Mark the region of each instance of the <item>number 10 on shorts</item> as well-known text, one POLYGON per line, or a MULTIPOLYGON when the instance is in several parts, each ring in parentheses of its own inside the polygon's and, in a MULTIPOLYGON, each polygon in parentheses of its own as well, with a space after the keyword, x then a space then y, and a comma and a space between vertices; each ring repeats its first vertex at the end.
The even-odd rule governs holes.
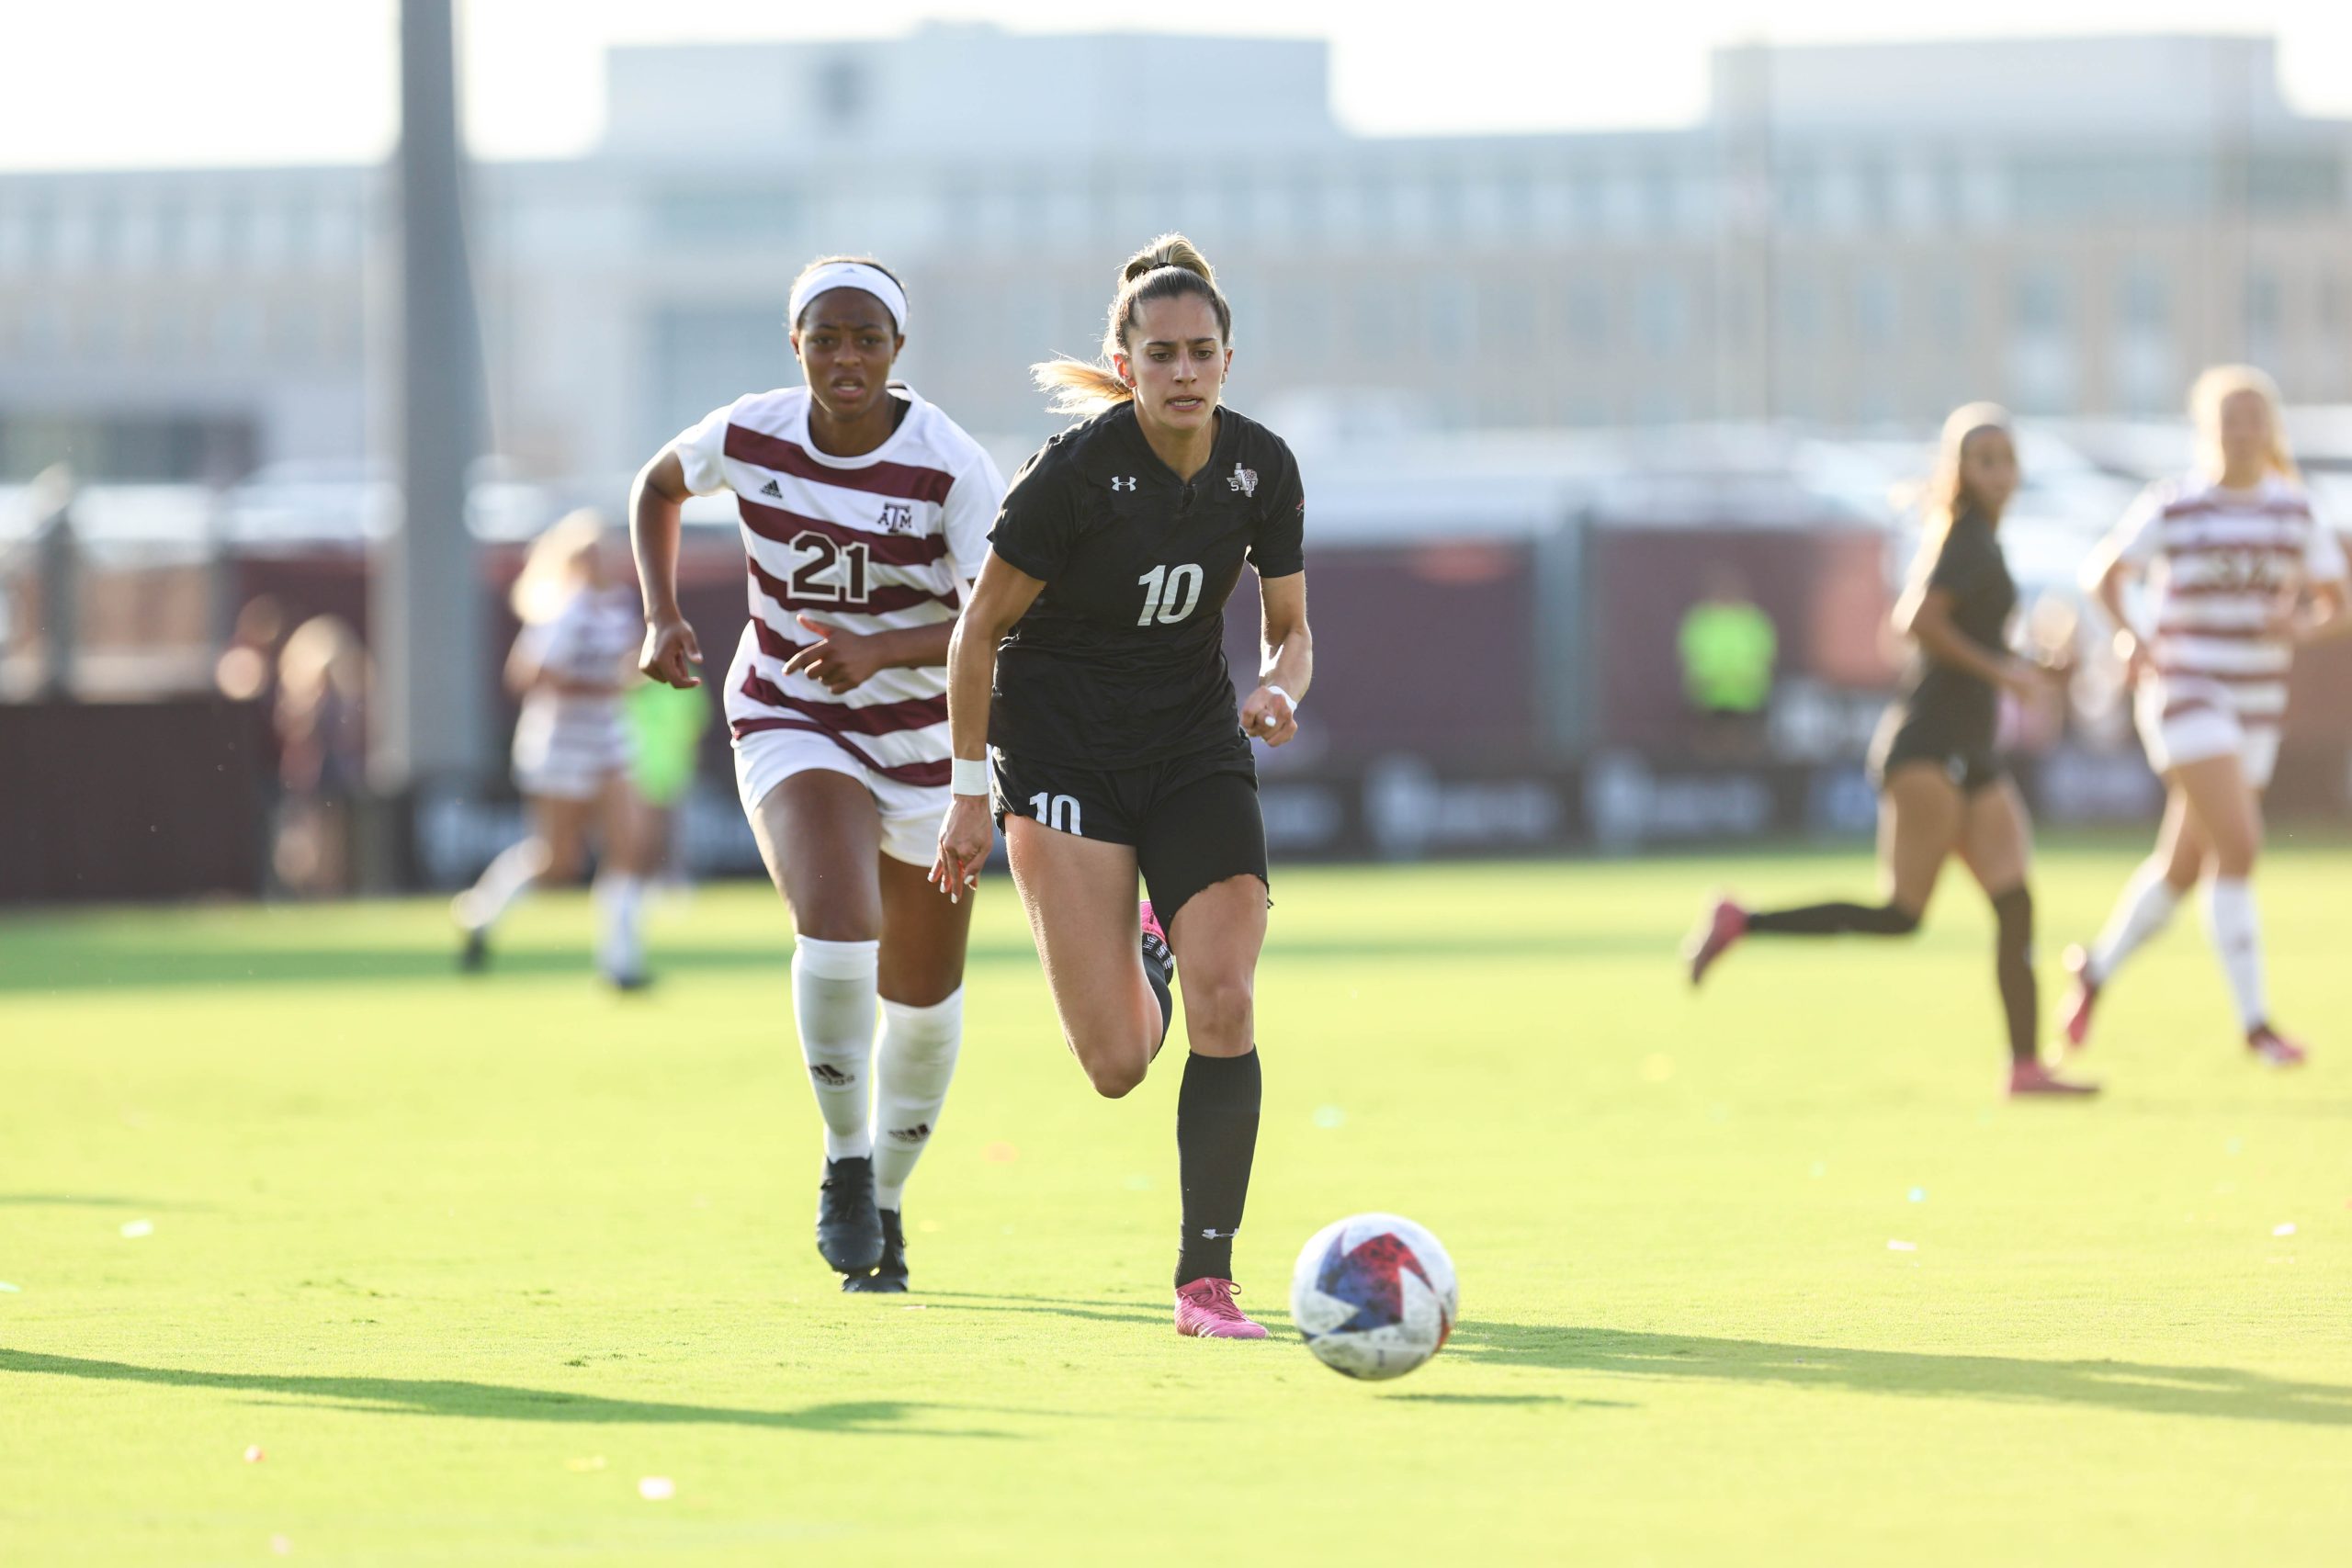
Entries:
POLYGON ((1068 795, 1055 795, 1047 792, 1041 792, 1029 797, 1035 819, 1042 826, 1076 836, 1081 836, 1080 803, 1068 795))

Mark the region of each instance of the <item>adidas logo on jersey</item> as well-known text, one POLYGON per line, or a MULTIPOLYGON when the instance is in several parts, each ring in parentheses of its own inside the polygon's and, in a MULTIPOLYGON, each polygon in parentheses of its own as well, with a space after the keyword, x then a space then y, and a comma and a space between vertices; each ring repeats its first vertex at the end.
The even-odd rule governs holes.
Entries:
POLYGON ((760 492, 763 497, 781 499, 782 493, 779 486, 776 480, 771 479, 762 489, 760 492))
POLYGON ((1258 480, 1258 476, 1237 462, 1234 473, 1227 478, 1230 488, 1252 498, 1258 480))
POLYGON ((1137 488, 1137 479, 1133 477, 1114 477, 1110 482, 1110 487, 1114 491, 1135 492, 1137 488))

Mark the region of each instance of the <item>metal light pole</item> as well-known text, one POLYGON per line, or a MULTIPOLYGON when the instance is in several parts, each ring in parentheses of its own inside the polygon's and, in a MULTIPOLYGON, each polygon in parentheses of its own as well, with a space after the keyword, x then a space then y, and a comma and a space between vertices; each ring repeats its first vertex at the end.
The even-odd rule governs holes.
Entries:
POLYGON ((404 810, 419 788, 436 780, 463 783, 479 772, 486 754, 482 609, 475 552, 465 521, 468 468, 481 448, 484 415, 478 325, 466 248, 451 0, 401 0, 401 128, 396 166, 399 233, 399 458, 401 512, 398 534, 377 546, 371 581, 370 619, 377 673, 370 770, 377 790, 404 810))

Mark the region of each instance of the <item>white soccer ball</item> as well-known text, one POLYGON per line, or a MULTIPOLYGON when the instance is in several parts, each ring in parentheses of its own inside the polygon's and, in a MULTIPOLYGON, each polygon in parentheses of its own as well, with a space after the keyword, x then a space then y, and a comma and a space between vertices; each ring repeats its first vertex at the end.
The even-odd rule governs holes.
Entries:
POLYGON ((1308 1347, 1324 1364, 1349 1376, 1375 1381, 1398 1377, 1426 1363, 1444 1345, 1458 1317, 1458 1288, 1453 1261, 1433 1235, 1415 1223, 1391 1213, 1366 1213, 1335 1222, 1310 1239, 1298 1258, 1292 1286, 1293 1317, 1308 1347))

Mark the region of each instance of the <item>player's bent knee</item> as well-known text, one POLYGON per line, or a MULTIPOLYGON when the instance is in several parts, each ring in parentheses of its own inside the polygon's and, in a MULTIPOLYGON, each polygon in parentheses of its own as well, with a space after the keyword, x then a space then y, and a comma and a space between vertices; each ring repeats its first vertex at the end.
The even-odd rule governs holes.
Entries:
POLYGON ((1087 1057, 1081 1054, 1080 1061, 1092 1087, 1103 1099, 1122 1099, 1142 1084, 1148 1064, 1143 1060, 1122 1057, 1110 1059, 1087 1057))

